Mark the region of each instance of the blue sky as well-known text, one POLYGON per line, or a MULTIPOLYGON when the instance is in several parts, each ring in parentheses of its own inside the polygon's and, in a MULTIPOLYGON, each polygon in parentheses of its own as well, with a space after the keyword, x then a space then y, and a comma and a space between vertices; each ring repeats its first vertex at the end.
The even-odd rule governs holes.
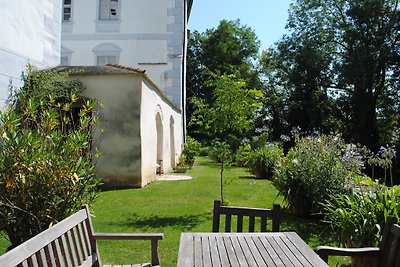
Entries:
POLYGON ((223 19, 231 20, 240 19, 242 25, 247 25, 253 29, 261 42, 261 49, 263 50, 268 48, 281 38, 284 33, 286 33, 285 27, 288 16, 288 9, 293 0, 212 0, 194 0, 191 14, 189 20, 189 29, 192 31, 196 30, 203 33, 206 29, 215 28, 219 25, 219 21, 223 19))

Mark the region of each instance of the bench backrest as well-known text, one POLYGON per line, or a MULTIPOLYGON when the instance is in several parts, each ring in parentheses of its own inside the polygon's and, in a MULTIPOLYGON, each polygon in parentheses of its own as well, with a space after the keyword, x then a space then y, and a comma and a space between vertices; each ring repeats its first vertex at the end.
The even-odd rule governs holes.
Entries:
POLYGON ((88 208, 86 205, 84 208, 48 229, 39 234, 13 249, 0 257, 0 266, 4 267, 13 266, 65 266, 69 267, 84 266, 92 266, 98 264, 98 259, 95 244, 93 240, 93 231, 88 208))
POLYGON ((272 209, 261 209, 255 208, 237 207, 221 206, 221 200, 214 200, 213 221, 213 232, 219 232, 221 215, 225 215, 225 223, 224 232, 232 232, 232 216, 236 216, 236 232, 243 232, 243 228, 244 218, 248 218, 248 232, 253 232, 257 229, 255 229, 256 218, 260 218, 260 232, 267 232, 267 220, 270 219, 272 220, 272 232, 279 232, 280 222, 280 205, 274 204, 272 209))
POLYGON ((387 222, 385 226, 381 244, 380 249, 382 252, 379 261, 379 267, 400 267, 400 226, 396 222, 395 216, 389 216, 387 222))

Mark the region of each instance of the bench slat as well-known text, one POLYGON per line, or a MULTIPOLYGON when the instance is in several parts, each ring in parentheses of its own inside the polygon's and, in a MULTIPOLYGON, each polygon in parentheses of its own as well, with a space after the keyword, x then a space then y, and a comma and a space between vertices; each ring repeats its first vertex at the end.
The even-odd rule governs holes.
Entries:
POLYGON ((67 240, 69 252, 70 252, 71 261, 73 262, 73 266, 78 266, 79 264, 79 259, 77 254, 76 253, 76 249, 74 243, 73 236, 71 232, 72 230, 66 233, 67 240))

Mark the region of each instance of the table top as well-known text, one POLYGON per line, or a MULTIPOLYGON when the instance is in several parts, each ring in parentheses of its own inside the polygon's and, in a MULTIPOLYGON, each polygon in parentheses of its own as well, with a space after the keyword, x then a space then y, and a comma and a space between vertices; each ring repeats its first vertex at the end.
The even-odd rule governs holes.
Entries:
POLYGON ((178 267, 203 266, 284 266, 301 267, 299 266, 318 267, 325 267, 329 266, 294 232, 269 232, 267 233, 182 233, 181 236, 178 260, 178 267))

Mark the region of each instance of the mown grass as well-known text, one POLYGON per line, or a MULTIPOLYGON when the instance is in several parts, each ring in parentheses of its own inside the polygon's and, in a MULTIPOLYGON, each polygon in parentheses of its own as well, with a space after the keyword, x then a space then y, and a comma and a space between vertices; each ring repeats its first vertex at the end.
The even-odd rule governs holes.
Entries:
MULTIPOLYGON (((176 266, 179 247, 180 233, 185 232, 210 232, 212 225, 212 209, 214 199, 220 198, 219 176, 220 172, 218 165, 206 158, 198 158, 195 165, 187 174, 193 176, 192 180, 172 181, 157 181, 141 189, 114 190, 101 192, 98 198, 92 205, 94 216, 93 220, 95 232, 159 232, 164 233, 164 240, 160 241, 159 248, 162 266, 176 266)), ((225 182, 224 188, 225 196, 230 205, 269 208, 275 203, 281 203, 282 199, 277 196, 277 192, 269 180, 257 180, 243 168, 232 167, 224 172, 225 182)), ((103 263, 123 264, 128 263, 148 262, 150 258, 150 243, 143 241, 104 241, 99 244, 103 263)), ((281 227, 281 231, 295 231, 312 247, 323 244, 333 244, 330 228, 316 220, 293 217, 284 213, 281 227)), ((4 237, 0 242, 0 249, 4 252, 8 244, 4 237)), ((336 260, 330 265, 335 266, 336 260)))

